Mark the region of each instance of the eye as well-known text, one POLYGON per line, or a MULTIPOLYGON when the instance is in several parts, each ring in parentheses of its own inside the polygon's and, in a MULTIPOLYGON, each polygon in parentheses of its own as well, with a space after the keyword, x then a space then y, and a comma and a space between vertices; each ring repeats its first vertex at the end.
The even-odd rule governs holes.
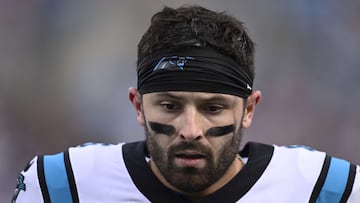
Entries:
POLYGON ((224 110, 224 106, 216 104, 210 104, 212 105, 207 105, 205 109, 206 111, 213 114, 222 112, 224 110))
POLYGON ((163 102, 160 104, 165 111, 169 111, 171 112, 179 110, 180 106, 179 108, 179 105, 176 104, 171 102, 163 102))

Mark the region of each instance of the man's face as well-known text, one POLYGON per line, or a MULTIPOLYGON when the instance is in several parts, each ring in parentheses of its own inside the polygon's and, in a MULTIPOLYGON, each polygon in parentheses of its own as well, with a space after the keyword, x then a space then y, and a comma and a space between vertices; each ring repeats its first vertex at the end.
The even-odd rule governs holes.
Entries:
POLYGON ((241 136, 242 122, 244 114, 244 99, 235 96, 223 94, 192 92, 172 92, 149 93, 142 96, 142 111, 147 142, 147 146, 152 160, 163 177, 174 187, 185 192, 198 192, 204 190, 222 177, 231 165, 239 148, 241 136))

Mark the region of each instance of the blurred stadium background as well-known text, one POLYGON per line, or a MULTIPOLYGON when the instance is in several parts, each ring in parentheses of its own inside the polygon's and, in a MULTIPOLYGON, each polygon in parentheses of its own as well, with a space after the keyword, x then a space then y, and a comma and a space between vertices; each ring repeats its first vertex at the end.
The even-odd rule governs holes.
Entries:
POLYGON ((253 39, 257 44, 256 60, 257 76, 255 83, 256 89, 262 90, 263 99, 258 107, 252 128, 246 131, 243 140, 279 144, 301 144, 310 146, 356 163, 360 163, 360 107, 360 8, 360 2, 356 0, 323 0, 315 1, 307 0, 297 1, 275 0, 271 1, 261 0, 195 0, 191 1, 167 0, 70 1, 40 0, 1 0, 0 5, 0 202, 7 202, 11 199, 17 176, 29 160, 37 154, 46 154, 59 152, 70 146, 74 146, 86 142, 99 142, 114 143, 144 139, 143 129, 136 123, 134 111, 128 102, 127 93, 128 87, 137 85, 135 68, 137 43, 149 24, 150 16, 165 5, 172 6, 195 3, 219 11, 224 11, 242 20, 246 25, 253 39))

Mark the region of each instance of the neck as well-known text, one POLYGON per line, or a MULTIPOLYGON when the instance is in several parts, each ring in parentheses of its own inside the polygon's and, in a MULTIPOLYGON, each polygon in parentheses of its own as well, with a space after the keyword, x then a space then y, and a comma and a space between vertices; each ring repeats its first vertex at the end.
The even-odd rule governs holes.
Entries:
POLYGON ((171 185, 161 174, 159 170, 152 160, 151 162, 150 160, 150 166, 153 172, 158 179, 167 187, 183 195, 189 199, 193 202, 197 202, 202 198, 208 195, 213 193, 225 185, 232 180, 243 167, 244 165, 243 161, 242 161, 240 156, 236 156, 236 157, 226 172, 220 179, 210 186, 202 191, 194 193, 192 193, 184 192, 171 185))

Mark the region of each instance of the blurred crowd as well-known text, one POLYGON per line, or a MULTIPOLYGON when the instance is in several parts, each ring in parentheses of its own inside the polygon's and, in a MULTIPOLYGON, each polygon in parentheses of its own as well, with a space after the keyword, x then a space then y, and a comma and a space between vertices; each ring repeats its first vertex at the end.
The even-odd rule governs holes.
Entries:
POLYGON ((256 44, 256 71, 255 88, 262 90, 263 98, 257 110, 252 128, 245 132, 243 142, 252 141, 281 145, 300 144, 326 151, 332 155, 347 159, 355 163, 360 163, 359 149, 360 145, 360 90, 360 2, 355 0, 340 1, 332 0, 309 1, 262 0, 226 1, 206 0, 191 1, 173 0, 70 1, 23 0, 15 1, 5 0, 0 3, 0 202, 10 201, 15 185, 18 172, 37 154, 50 154, 87 142, 99 142, 114 143, 144 139, 143 129, 136 123, 135 114, 128 101, 127 92, 129 86, 136 86, 136 45, 149 24, 151 15, 166 5, 176 7, 185 3, 194 3, 219 11, 225 11, 243 21, 256 44))

